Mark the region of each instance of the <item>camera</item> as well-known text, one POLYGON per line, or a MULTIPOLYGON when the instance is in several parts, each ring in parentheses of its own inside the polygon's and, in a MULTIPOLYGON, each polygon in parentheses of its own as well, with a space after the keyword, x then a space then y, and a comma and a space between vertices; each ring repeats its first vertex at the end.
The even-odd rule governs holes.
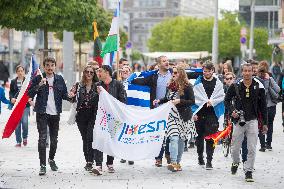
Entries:
POLYGON ((239 124, 240 126, 244 126, 246 123, 244 116, 244 111, 240 110, 236 112, 239 116, 239 124))

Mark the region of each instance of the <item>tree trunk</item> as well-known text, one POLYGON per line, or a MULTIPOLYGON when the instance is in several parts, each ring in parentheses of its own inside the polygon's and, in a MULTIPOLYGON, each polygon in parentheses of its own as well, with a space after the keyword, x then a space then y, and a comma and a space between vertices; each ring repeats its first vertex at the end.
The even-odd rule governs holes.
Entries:
POLYGON ((44 47, 43 52, 44 58, 48 56, 48 30, 45 26, 44 31, 44 47))
POLYGON ((82 52, 81 51, 81 40, 79 40, 79 53, 78 51, 79 59, 79 70, 78 68, 79 74, 79 79, 81 79, 81 75, 82 71, 81 73, 82 68, 80 67, 82 67, 81 56, 82 52))

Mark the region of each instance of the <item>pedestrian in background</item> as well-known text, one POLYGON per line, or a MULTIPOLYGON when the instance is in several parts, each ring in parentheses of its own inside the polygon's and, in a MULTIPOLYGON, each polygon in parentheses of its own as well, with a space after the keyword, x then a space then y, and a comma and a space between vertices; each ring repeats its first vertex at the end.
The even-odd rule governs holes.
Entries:
POLYGON ((6 98, 5 94, 5 90, 0 84, 0 115, 1 113, 1 103, 2 101, 5 105, 6 104, 10 105, 10 101, 6 98))
MULTIPOLYGON (((23 140, 23 145, 26 146, 28 141, 28 118, 30 111, 30 105, 29 101, 26 105, 26 108, 25 108, 21 119, 15 131, 16 139, 17 144, 14 146, 19 147, 21 147, 21 144, 23 140)), ((25 79, 25 70, 23 66, 19 65, 16 67, 16 71, 17 77, 11 81, 10 87, 9 96, 10 99, 12 104, 14 105, 18 96, 22 86, 25 79)))
POLYGON ((2 81, 2 86, 4 87, 10 76, 9 71, 7 67, 4 63, 3 60, 0 60, 0 81, 2 81))
POLYGON ((266 96, 267 110, 268 120, 267 124, 268 130, 265 138, 265 134, 259 133, 259 136, 261 147, 259 151, 264 152, 265 152, 266 149, 271 151, 272 149, 271 142, 272 144, 273 128, 273 124, 276 113, 276 109, 277 101, 276 97, 280 92, 280 88, 277 83, 269 74, 269 66, 267 62, 268 61, 263 61, 259 62, 258 72, 258 76, 262 79, 265 90, 266 96))

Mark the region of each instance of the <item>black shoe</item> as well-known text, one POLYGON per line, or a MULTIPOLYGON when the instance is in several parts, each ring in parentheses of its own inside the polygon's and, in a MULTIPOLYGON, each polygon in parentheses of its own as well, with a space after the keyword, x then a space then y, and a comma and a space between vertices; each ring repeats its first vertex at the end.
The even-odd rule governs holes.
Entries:
POLYGON ((258 150, 261 152, 265 152, 266 150, 266 148, 264 147, 262 147, 258 150))
POLYGON ((252 177, 252 172, 251 171, 247 171, 245 174, 245 178, 246 182, 254 182, 254 181, 252 177))
POLYGON ((198 164, 202 166, 206 164, 205 163, 203 159, 204 158, 200 159, 202 158, 198 158, 198 164))
POLYGON ((120 163, 126 163, 126 160, 122 159, 121 158, 120 163))
POLYGON ((186 147, 188 146, 184 147, 184 152, 188 152, 188 147, 186 147))
POLYGON ((45 165, 41 165, 39 173, 40 176, 42 176, 46 174, 46 166, 45 165))
POLYGON ((208 161, 206 164, 206 170, 212 170, 213 168, 211 161, 208 161))
POLYGON ((58 168, 54 160, 52 160, 48 159, 49 164, 52 171, 57 171, 58 169, 58 168))
POLYGON ((93 166, 92 165, 94 164, 90 163, 86 163, 86 167, 85 165, 84 169, 89 172, 92 170, 93 166))
POLYGON ((130 165, 134 165, 134 161, 128 161, 129 166, 130 165))
POLYGON ((232 163, 231 170, 232 175, 235 175, 238 169, 239 163, 232 163))
POLYGON ((165 157, 168 165, 169 164, 171 163, 170 155, 169 154, 165 154, 165 157))
POLYGON ((190 142, 189 145, 188 149, 189 148, 194 148, 195 147, 194 142, 190 142))
POLYGON ((267 145, 266 148, 268 151, 272 151, 272 149, 271 145, 267 145))

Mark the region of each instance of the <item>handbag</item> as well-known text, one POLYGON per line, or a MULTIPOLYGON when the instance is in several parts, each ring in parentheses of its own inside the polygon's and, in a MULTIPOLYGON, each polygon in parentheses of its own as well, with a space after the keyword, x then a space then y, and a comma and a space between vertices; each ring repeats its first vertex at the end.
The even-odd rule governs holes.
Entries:
POLYGON ((72 105, 71 106, 69 112, 69 116, 67 122, 68 125, 72 125, 75 124, 76 120, 76 118, 77 110, 76 112, 77 106, 77 102, 79 90, 78 89, 79 83, 76 83, 76 91, 75 102, 70 104, 72 105))
POLYGON ((274 90, 272 85, 271 82, 271 78, 269 78, 269 84, 268 91, 271 98, 271 101, 276 104, 280 102, 281 100, 280 95, 274 90))

